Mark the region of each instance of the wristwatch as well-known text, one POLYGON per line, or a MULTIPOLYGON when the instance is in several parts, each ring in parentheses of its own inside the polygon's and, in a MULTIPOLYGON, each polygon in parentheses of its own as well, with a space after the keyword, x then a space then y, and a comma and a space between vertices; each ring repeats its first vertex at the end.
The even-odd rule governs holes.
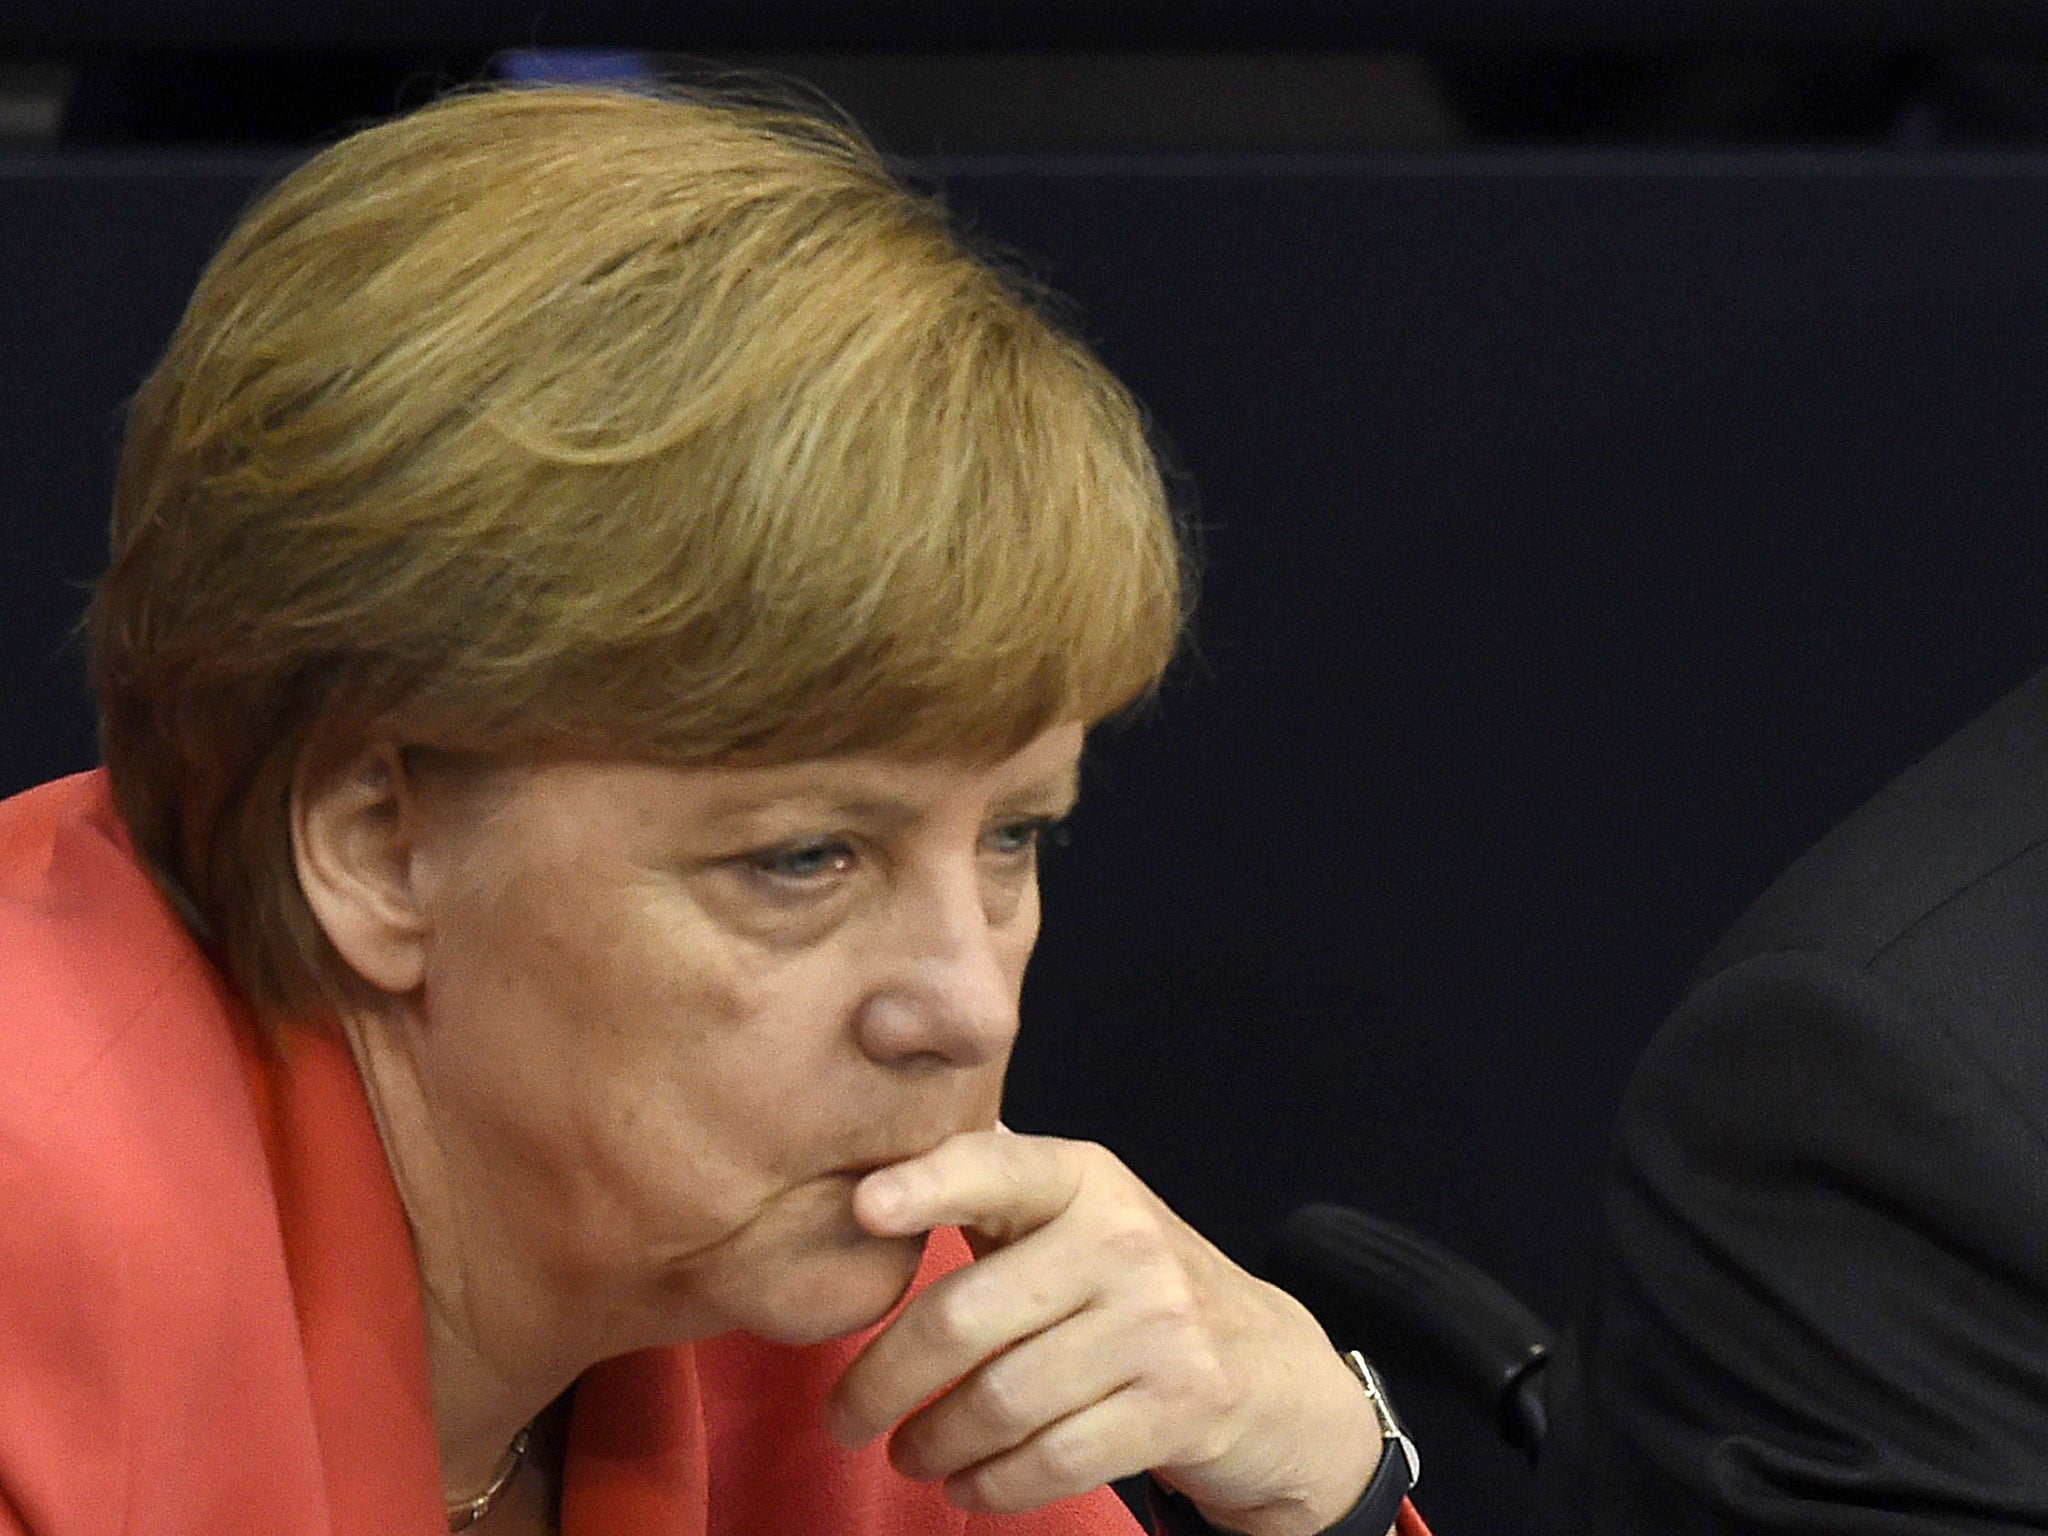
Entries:
POLYGON ((1418 1448, 1395 1413, 1379 1373, 1361 1351, 1345 1350, 1342 1357, 1358 1378, 1372 1406, 1380 1427, 1383 1445, 1379 1464, 1354 1509, 1325 1536, 1349 1536, 1353 1530, 1383 1533, 1394 1524, 1406 1495, 1420 1482, 1421 1462, 1418 1448))
MULTIPOLYGON (((1384 1536, 1395 1524, 1404 1499, 1419 1481, 1421 1465, 1418 1449, 1393 1410, 1380 1375, 1362 1353, 1352 1349, 1341 1356, 1358 1379, 1371 1404, 1379 1426, 1382 1443, 1378 1464, 1363 1493, 1350 1510, 1319 1536, 1384 1536)), ((1144 1481, 1152 1523, 1157 1536, 1219 1536, 1193 1502, 1148 1474, 1144 1481)))

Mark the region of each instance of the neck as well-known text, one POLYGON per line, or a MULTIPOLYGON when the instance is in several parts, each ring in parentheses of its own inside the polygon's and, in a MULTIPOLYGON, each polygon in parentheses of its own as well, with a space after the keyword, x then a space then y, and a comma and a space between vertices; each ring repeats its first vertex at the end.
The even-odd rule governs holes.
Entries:
POLYGON ((351 1019, 343 1023, 412 1233, 423 1301, 429 1375, 446 1502, 466 1502, 491 1483, 515 1435, 535 1421, 590 1365, 620 1350, 585 1334, 602 1307, 566 1304, 540 1279, 540 1266, 523 1260, 520 1238, 487 1195, 489 1181, 463 1175, 480 1161, 439 1127, 390 1020, 351 1019))
POLYGON ((443 1478, 444 1501, 451 1505, 468 1501, 489 1486, 502 1470, 510 1447, 574 1381, 573 1373, 548 1392, 548 1386, 511 1381, 435 1308, 429 1307, 429 1363, 443 1478))

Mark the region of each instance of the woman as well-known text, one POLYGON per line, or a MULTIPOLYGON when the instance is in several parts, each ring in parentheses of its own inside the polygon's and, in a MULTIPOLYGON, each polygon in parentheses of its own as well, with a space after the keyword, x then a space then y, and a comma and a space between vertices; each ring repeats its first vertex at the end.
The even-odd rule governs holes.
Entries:
POLYGON ((461 97, 344 141, 286 179, 230 236, 133 411, 91 631, 106 767, 0 806, 7 1236, 0 1239, 0 1526, 68 1532, 1120 1531, 1129 1522, 1102 1482, 1150 1468, 1170 1519, 1273 1536, 1387 1525, 1400 1484, 1374 1403, 1299 1305, 1229 1265, 1100 1148, 1005 1133, 995 1117, 1037 916, 1036 848, 1072 803, 1085 730, 1153 686, 1181 624, 1182 562, 1133 405, 1092 359, 1030 311, 850 134, 806 118, 727 103, 549 90, 461 97))

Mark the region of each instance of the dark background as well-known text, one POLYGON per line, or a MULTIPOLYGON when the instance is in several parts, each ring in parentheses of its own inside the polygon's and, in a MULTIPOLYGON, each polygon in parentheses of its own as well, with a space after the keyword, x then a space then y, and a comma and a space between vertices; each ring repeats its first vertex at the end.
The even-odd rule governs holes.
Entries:
MULTIPOLYGON (((2036 294, 2048 217, 2039 6, 1508 4, 1414 7, 735 6, 641 11, 612 7, 351 9, 42 5, 0 27, 0 505, 0 793, 92 762, 90 719, 68 630, 98 559, 121 401, 149 366, 209 249, 262 181, 340 129, 479 74, 675 67, 669 59, 505 56, 505 45, 625 44, 798 73, 850 104, 979 232, 1072 298, 1077 325, 1146 401, 1195 509, 1208 557, 1196 646, 1150 715, 1099 740, 1072 848, 1055 855, 1011 1103, 1018 1126, 1101 1138, 1230 1251, 1256 1264, 1270 1223, 1302 1199, 1340 1198, 1406 1221, 1478 1259, 1559 1320, 1577 1308, 1597 1256, 1599 1187, 1612 1109, 1634 1055, 1717 934, 1790 856, 2047 656, 2048 318, 2036 294)), ((1443 1534, 1529 1531, 1524 1473, 1480 1428, 1406 1381, 1430 1460, 1423 1501, 1443 1534)))

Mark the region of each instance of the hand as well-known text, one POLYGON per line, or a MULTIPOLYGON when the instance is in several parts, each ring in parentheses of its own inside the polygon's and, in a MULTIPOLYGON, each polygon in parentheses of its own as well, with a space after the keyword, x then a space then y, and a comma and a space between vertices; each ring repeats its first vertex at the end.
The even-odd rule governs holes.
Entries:
POLYGON ((925 1155, 869 1174, 854 1192, 855 1218, 874 1235, 909 1235, 950 1223, 965 1228, 981 1259, 918 1294, 847 1369, 830 1403, 832 1432, 849 1447, 864 1444, 896 1424, 889 1457, 907 1477, 945 1480, 946 1493, 960 1507, 1001 1513, 1028 1509, 1148 1468, 1194 1501, 1212 1523, 1253 1536, 1306 1536, 1333 1523, 1355 1503, 1376 1465, 1381 1442, 1370 1404, 1310 1313, 1290 1296, 1244 1272, 1179 1218, 1111 1154, 1096 1145, 996 1131, 958 1134, 925 1155))

